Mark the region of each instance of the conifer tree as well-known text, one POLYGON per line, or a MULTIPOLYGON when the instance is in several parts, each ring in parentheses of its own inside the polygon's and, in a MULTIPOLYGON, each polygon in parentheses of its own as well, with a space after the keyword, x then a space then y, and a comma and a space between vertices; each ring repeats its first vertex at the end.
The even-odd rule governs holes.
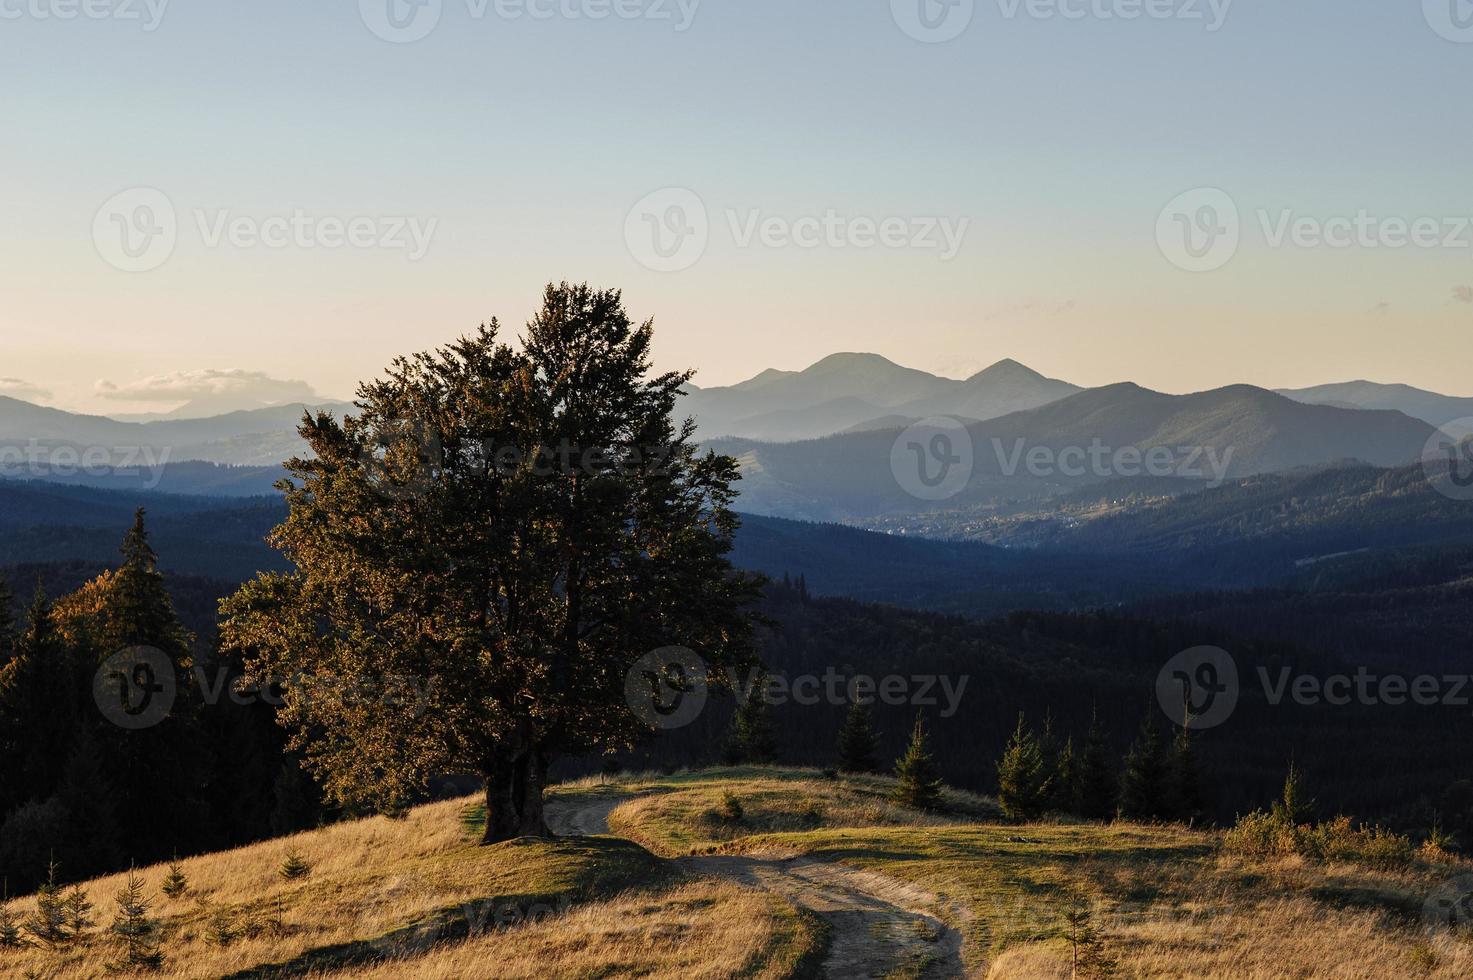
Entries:
POLYGON ((311 867, 296 850, 292 850, 279 867, 279 873, 282 878, 289 881, 297 880, 307 877, 311 871, 311 867))
POLYGON ((905 807, 925 811, 940 809, 942 797, 942 782, 937 765, 929 747, 929 739, 925 729, 922 717, 917 715, 910 742, 903 756, 898 760, 895 771, 899 782, 892 796, 894 801, 905 807))
POLYGON ((27 930, 40 941, 50 947, 55 947, 67 940, 65 902, 57 877, 59 867, 54 858, 49 862, 47 879, 39 886, 34 899, 35 909, 27 921, 27 930))
POLYGON ((93 924, 90 916, 94 907, 82 885, 76 884, 67 894, 64 905, 67 926, 74 937, 80 936, 93 924))
POLYGON ((1118 780, 1111 758, 1105 734, 1096 711, 1080 758, 1076 794, 1076 812, 1084 818, 1094 820, 1109 820, 1115 815, 1117 804, 1118 780))
POLYGON ((122 946, 122 965, 134 969, 159 969, 164 959, 158 949, 157 925, 148 916, 150 905, 144 894, 144 882, 131 868, 124 885, 115 895, 114 900, 116 908, 111 930, 122 946))
POLYGON ((1061 750, 1057 753, 1051 780, 1051 791, 1049 795, 1047 808, 1060 813, 1077 813, 1079 770, 1079 757, 1075 749, 1073 736, 1067 737, 1061 750))
POLYGON ((1287 827, 1296 827, 1313 822, 1316 804, 1306 793, 1302 773, 1291 759, 1286 776, 1280 799, 1274 803, 1271 815, 1279 823, 1287 827))
POLYGON ((855 700, 848 710, 838 741, 839 769, 844 772, 857 773, 871 773, 877 771, 878 765, 876 760, 877 740, 871 722, 872 714, 870 706, 855 700))
POLYGON ((1205 813, 1206 805, 1199 760, 1196 751, 1194 738, 1189 728, 1182 727, 1178 732, 1171 748, 1169 781, 1170 793, 1169 801, 1170 815, 1175 819, 1191 823, 1201 818, 1205 813))
POLYGON ((0 894, 0 949, 14 949, 25 945, 21 930, 21 922, 19 916, 11 909, 7 895, 0 894))
POLYGON ((776 743, 771 724, 766 696, 765 678, 756 676, 746 698, 740 702, 733 716, 723 752, 723 761, 729 765, 759 765, 772 763, 776 758, 776 743))
POLYGON ((189 885, 188 879, 176 859, 170 864, 169 871, 163 883, 161 890, 166 897, 173 899, 180 897, 188 891, 189 885))
POLYGON ((1024 716, 1020 713, 1017 726, 997 766, 999 786, 999 802, 1005 816, 1011 820, 1022 821, 1033 820, 1042 815, 1049 801, 1053 783, 1039 738, 1026 728, 1024 716))
POLYGON ((1169 747, 1156 721, 1154 711, 1148 711, 1139 736, 1128 754, 1121 782, 1120 801, 1122 810, 1127 818, 1140 821, 1152 821, 1170 818, 1170 758, 1169 747))

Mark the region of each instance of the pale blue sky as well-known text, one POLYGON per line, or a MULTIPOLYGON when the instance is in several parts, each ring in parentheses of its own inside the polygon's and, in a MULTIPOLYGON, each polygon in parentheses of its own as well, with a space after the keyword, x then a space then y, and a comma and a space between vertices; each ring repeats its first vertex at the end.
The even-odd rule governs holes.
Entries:
POLYGON ((229 366, 305 380, 337 396, 399 352, 440 342, 494 314, 519 325, 549 278, 575 278, 624 287, 633 312, 657 317, 661 366, 697 366, 702 384, 729 383, 769 366, 798 368, 836 349, 869 349, 915 367, 960 371, 1008 356, 1084 385, 1128 378, 1178 392, 1228 383, 1305 384, 1365 376, 1468 394, 1473 308, 1453 291, 1473 283, 1473 247, 1395 250, 1267 248, 1254 211, 1473 218, 1473 138, 1462 107, 1473 80, 1473 45, 1440 38, 1417 2, 1237 0, 1214 34, 1199 20, 1008 19, 988 0, 956 41, 921 44, 898 28, 887 0, 703 0, 686 32, 658 19, 474 19, 465 0, 446 0, 436 30, 412 45, 377 39, 348 0, 173 1, 152 33, 130 20, 40 20, 28 11, 67 0, 0 0, 0 184, 3 376, 51 389, 56 404, 100 410, 147 410, 94 397, 94 383, 229 366), (193 212, 264 217, 298 209, 320 216, 401 216, 438 221, 428 255, 414 263, 397 251, 209 247, 193 212), (955 260, 924 250, 739 247, 725 212, 797 218, 831 210, 851 217, 948 216, 972 222, 955 260), (1225 188, 1244 212, 1243 247, 1226 269, 1194 276, 1171 266, 1156 245, 1156 217, 1170 198, 1195 187, 1225 188), (711 213, 711 242, 700 262, 678 273, 651 272, 625 246, 625 213, 646 194, 666 186, 695 190, 711 213), (163 267, 130 275, 103 262, 91 233, 96 210, 120 190, 159 188, 180 213, 179 245, 163 267))

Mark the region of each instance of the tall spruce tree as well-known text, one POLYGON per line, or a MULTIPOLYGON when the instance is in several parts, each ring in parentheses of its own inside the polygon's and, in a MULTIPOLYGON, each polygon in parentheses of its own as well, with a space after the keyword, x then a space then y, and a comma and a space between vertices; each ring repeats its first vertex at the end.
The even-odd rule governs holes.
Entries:
POLYGON ((1156 721, 1155 710, 1149 710, 1139 735, 1127 756, 1121 782, 1120 797, 1121 809, 1127 818, 1140 821, 1157 821, 1171 818, 1170 761, 1169 745, 1156 721))
POLYGON ((1170 816, 1174 819, 1190 823, 1200 820, 1206 812, 1206 800, 1200 764, 1193 736, 1189 728, 1183 727, 1178 732, 1170 749, 1169 782, 1169 802, 1170 816))
POLYGON ((739 700, 723 748, 723 761, 728 765, 757 765, 770 764, 776 760, 777 748, 770 717, 770 709, 765 696, 765 677, 755 676, 745 700, 739 700))
POLYGON ((334 803, 398 809, 425 789, 432 775, 449 770, 480 774, 486 786, 487 844, 523 834, 549 835, 541 804, 548 768, 556 756, 620 750, 654 733, 627 701, 626 678, 648 652, 675 645, 695 650, 715 675, 753 663, 750 606, 760 583, 735 571, 728 557, 739 520, 732 510, 737 461, 697 450, 693 424, 675 415, 690 372, 651 374, 652 325, 631 322, 618 292, 566 284, 549 286, 517 349, 501 341, 496 320, 445 348, 396 360, 382 379, 359 388, 357 415, 339 421, 324 413, 305 419, 300 431, 313 453, 288 463, 287 518, 271 539, 290 559, 295 571, 250 582, 224 606, 224 648, 242 652, 251 670, 296 678, 278 716, 334 803), (325 688, 328 674, 434 684, 427 697, 342 698, 325 688))
POLYGON ((856 700, 849 707, 838 739, 839 771, 854 773, 871 773, 878 770, 877 754, 877 739, 872 724, 872 711, 869 705, 856 700))
POLYGON ((1090 820, 1110 820, 1116 813, 1119 783, 1105 733, 1096 711, 1093 715, 1091 724, 1079 762, 1075 806, 1077 814, 1090 820))
POLYGON ((1016 728, 997 766, 999 789, 999 802, 1005 816, 1011 820, 1026 821, 1036 819, 1044 813, 1049 803, 1053 786, 1052 775, 1040 739, 1026 727, 1024 716, 1020 713, 1016 728))
POLYGON ((895 771, 898 779, 898 784, 892 796, 895 802, 910 808, 925 811, 940 809, 942 798, 942 782, 937 764, 930 750, 929 741, 922 717, 918 715, 913 728, 911 739, 904 754, 897 762, 895 771))

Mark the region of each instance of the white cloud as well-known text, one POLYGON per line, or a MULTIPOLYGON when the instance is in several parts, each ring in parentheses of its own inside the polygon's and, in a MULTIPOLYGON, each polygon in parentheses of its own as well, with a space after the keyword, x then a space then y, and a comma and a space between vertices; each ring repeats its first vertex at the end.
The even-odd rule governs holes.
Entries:
POLYGON ((270 378, 266 373, 233 369, 227 370, 203 369, 173 372, 119 385, 105 380, 97 382, 96 392, 99 397, 110 400, 152 403, 173 403, 191 401, 225 401, 271 405, 314 400, 318 396, 307 382, 270 378))
POLYGON ((31 402, 49 401, 52 397, 52 392, 20 379, 0 377, 0 396, 4 396, 31 402))

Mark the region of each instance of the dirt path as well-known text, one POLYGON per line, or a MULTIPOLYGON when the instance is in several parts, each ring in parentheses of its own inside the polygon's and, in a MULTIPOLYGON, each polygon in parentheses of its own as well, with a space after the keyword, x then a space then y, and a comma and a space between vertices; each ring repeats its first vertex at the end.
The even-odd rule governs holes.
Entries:
MULTIPOLYGON (((903 977, 931 978, 964 977, 961 934, 938 915, 943 903, 922 888, 887 876, 806 858, 771 858, 747 855, 714 855, 679 859, 680 864, 693 873, 726 878, 747 886, 776 893, 823 918, 831 928, 830 947, 824 965, 825 974, 833 979, 903 977)), ((586 799, 549 801, 547 815, 549 826, 560 835, 609 834, 608 815, 625 799, 597 797, 586 799)))

